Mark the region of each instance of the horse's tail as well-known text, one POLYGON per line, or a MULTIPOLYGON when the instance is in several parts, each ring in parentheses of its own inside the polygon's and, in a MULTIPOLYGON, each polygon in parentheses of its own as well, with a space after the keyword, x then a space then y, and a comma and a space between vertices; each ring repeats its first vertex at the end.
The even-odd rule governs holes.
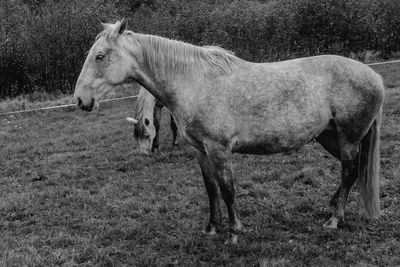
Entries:
POLYGON ((359 171, 359 181, 361 204, 363 211, 365 217, 373 219, 378 218, 380 214, 379 187, 379 173, 380 159, 379 152, 380 130, 382 115, 382 107, 381 107, 377 116, 367 133, 363 138, 360 144, 359 171))

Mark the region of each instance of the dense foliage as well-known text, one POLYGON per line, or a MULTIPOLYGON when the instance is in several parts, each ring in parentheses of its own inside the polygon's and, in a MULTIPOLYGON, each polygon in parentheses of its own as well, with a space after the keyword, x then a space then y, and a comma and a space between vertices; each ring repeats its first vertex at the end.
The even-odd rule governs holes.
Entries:
POLYGON ((67 93, 72 91, 87 51, 101 27, 100 21, 113 21, 126 16, 132 30, 160 35, 201 45, 218 45, 231 50, 239 56, 252 61, 271 61, 327 53, 358 57, 363 60, 366 53, 373 53, 384 58, 390 57, 400 49, 400 1, 396 0, 207 0, 203 1, 185 0, 96 0, 90 1, 72 0, 68 1, 52 0, 0 0, 0 98, 40 91, 52 93, 60 92, 67 93))

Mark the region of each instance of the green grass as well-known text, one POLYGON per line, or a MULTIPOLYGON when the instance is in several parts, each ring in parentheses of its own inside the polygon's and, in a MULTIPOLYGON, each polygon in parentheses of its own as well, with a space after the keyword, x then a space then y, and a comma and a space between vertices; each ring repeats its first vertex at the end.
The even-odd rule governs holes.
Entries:
POLYGON ((337 230, 326 230, 321 226, 329 217, 328 201, 339 183, 340 164, 314 142, 297 151, 269 156, 234 155, 234 167, 238 190, 237 201, 240 215, 247 231, 239 237, 239 246, 224 245, 224 241, 228 238, 226 212, 223 232, 214 238, 201 233, 208 219, 208 203, 199 168, 191 148, 184 144, 172 151, 168 115, 164 111, 160 153, 148 158, 139 155, 138 146, 133 137, 132 126, 124 120, 132 111, 133 100, 105 104, 97 111, 91 113, 75 110, 66 110, 0 118, 0 266, 131 266, 168 265, 191 266, 195 265, 272 266, 389 266, 400 265, 400 103, 400 88, 392 88, 387 91, 382 132, 381 167, 381 200, 383 215, 378 221, 365 221, 359 214, 357 185, 351 192, 346 213, 346 222, 337 230))

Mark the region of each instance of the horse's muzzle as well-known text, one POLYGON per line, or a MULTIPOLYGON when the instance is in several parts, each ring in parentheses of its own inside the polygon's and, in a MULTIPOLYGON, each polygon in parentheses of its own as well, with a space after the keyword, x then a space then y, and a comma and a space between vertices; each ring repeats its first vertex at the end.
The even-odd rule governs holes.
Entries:
POLYGON ((92 98, 90 105, 84 105, 82 100, 78 96, 77 100, 78 98, 78 105, 82 110, 90 112, 91 111, 92 111, 95 105, 95 100, 96 99, 92 98))

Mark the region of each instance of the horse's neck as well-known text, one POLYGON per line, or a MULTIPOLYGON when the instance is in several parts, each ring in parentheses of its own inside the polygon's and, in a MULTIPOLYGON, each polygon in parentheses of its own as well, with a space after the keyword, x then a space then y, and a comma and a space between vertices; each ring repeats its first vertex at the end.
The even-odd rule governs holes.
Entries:
POLYGON ((187 101, 180 96, 188 94, 187 90, 193 89, 193 84, 201 85, 204 81, 206 77, 213 77, 231 73, 233 68, 244 65, 244 61, 235 57, 229 52, 219 48, 212 47, 204 48, 181 42, 149 35, 131 34, 141 45, 143 56, 143 65, 136 73, 136 80, 148 90, 164 105, 170 110, 181 104, 185 105, 185 103, 179 103, 179 101, 187 101))
POLYGON ((153 110, 157 100, 156 99, 149 91, 145 90, 144 106, 146 109, 147 110, 153 110))
POLYGON ((139 93, 139 95, 136 109, 135 113, 135 117, 138 118, 146 117, 150 118, 153 116, 153 112, 156 101, 155 97, 148 91, 146 89, 142 88, 139 93))
POLYGON ((183 94, 185 90, 191 90, 182 85, 182 81, 186 84, 191 84, 191 80, 193 80, 193 77, 190 72, 183 76, 175 75, 166 76, 162 74, 163 70, 151 69, 146 69, 143 71, 139 72, 137 78, 138 82, 150 92, 156 98, 153 107, 154 107, 156 100, 171 111, 177 108, 183 104, 179 102, 179 96, 183 94))
POLYGON ((153 117, 154 109, 156 101, 154 97, 149 93, 147 93, 151 96, 147 96, 149 97, 145 99, 145 104, 143 110, 144 115, 149 118, 151 118, 153 117))

